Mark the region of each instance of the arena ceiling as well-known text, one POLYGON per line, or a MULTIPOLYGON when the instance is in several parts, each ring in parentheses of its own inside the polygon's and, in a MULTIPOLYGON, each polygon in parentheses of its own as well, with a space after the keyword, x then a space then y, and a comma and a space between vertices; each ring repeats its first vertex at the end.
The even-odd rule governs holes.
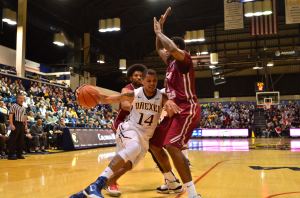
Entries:
MULTIPOLYGON (((74 59, 74 55, 78 55, 81 49, 67 48, 60 48, 52 44, 53 34, 59 31, 65 32, 69 39, 77 42, 78 38, 82 38, 84 32, 89 32, 91 35, 91 43, 90 54, 91 64, 83 67, 93 73, 111 71, 112 67, 117 71, 117 66, 119 58, 126 58, 129 63, 142 62, 148 65, 154 64, 158 70, 163 70, 163 66, 154 53, 154 36, 152 22, 153 16, 160 16, 168 6, 172 7, 173 11, 165 27, 167 36, 183 36, 186 30, 203 29, 208 30, 208 34, 212 38, 214 33, 209 33, 209 30, 217 29, 224 21, 223 0, 28 0, 28 5, 27 50, 26 54, 27 58, 39 62, 51 65, 82 64, 82 60, 74 59), (98 20, 102 18, 113 18, 116 17, 121 18, 121 31, 112 33, 98 33, 98 20), (103 65, 96 65, 97 55, 101 53, 105 55, 107 63, 103 65)), ((260 54, 255 52, 253 57, 245 56, 241 63, 235 61, 243 55, 229 56, 221 58, 221 65, 227 65, 228 72, 235 71, 240 71, 246 68, 251 68, 259 55, 260 54)), ((1 44, 11 47, 15 47, 15 27, 9 27, 2 24, 0 40, 1 44)), ((207 57, 201 59, 194 58, 199 70, 208 70, 207 57)), ((1 0, 1 7, 6 7, 17 10, 17 0, 1 0)), ((284 17, 284 1, 277 0, 279 17, 284 17)), ((261 41, 256 38, 246 38, 242 41, 257 42, 261 41)), ((249 32, 246 24, 245 30, 240 32, 245 34, 249 32)), ((239 40, 237 37, 229 42, 235 42, 239 40)), ((291 46, 299 44, 297 39, 291 46)), ((191 46, 191 50, 193 51, 196 46, 191 46)), ((299 31, 299 25, 295 29, 299 31)), ((283 34, 283 39, 287 38, 283 34)), ((293 39, 288 36, 287 39, 293 39)), ((273 39, 277 36, 269 38, 273 39)))

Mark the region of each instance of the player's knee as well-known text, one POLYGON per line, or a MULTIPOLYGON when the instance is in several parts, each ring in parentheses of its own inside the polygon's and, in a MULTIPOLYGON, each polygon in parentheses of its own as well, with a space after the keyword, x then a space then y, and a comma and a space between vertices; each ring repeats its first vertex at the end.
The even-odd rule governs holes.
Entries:
POLYGON ((124 168, 127 172, 128 171, 132 169, 132 165, 133 166, 131 161, 127 161, 125 165, 124 164, 124 168))
POLYGON ((158 148, 152 144, 149 144, 149 150, 154 151, 156 150, 154 149, 158 148))
POLYGON ((150 144, 149 146, 149 150, 150 149, 152 153, 158 153, 163 149, 160 147, 158 147, 152 144, 150 144))
POLYGON ((173 145, 169 144, 165 146, 165 148, 171 156, 174 152, 175 153, 181 152, 181 149, 178 148, 173 145))
POLYGON ((155 158, 160 160, 161 161, 167 160, 168 158, 168 156, 165 150, 162 148, 154 146, 155 147, 150 147, 151 154, 152 153, 155 157, 155 158))
POLYGON ((132 142, 130 145, 130 147, 128 149, 129 154, 135 158, 142 152, 142 148, 140 144, 137 142, 132 142))

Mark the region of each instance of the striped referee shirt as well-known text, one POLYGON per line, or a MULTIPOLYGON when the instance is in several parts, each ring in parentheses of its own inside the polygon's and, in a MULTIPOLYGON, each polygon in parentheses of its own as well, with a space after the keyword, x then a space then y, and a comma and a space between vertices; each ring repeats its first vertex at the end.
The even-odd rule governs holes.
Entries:
POLYGON ((14 116, 14 121, 21 122, 25 121, 24 120, 24 116, 26 115, 26 108, 16 103, 12 105, 10 109, 10 114, 13 114, 14 116))

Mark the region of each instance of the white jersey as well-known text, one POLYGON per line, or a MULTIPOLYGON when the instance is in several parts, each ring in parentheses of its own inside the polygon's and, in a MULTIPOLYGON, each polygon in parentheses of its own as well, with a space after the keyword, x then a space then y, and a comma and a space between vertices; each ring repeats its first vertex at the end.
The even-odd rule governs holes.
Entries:
POLYGON ((143 87, 134 90, 134 99, 132 103, 132 107, 130 113, 127 118, 119 127, 120 131, 130 130, 134 130, 144 142, 148 142, 153 135, 156 127, 157 127, 162 109, 162 96, 161 92, 157 89, 156 95, 151 98, 147 98, 144 93, 143 87))

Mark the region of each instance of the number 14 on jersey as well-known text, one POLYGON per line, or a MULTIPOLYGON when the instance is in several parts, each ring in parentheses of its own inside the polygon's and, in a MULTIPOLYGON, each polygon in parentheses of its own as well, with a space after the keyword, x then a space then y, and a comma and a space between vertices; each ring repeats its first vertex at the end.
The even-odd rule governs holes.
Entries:
POLYGON ((148 124, 148 126, 152 126, 151 125, 153 121, 154 115, 149 116, 148 118, 143 118, 145 117, 143 113, 140 113, 140 118, 138 124, 141 125, 148 124))

